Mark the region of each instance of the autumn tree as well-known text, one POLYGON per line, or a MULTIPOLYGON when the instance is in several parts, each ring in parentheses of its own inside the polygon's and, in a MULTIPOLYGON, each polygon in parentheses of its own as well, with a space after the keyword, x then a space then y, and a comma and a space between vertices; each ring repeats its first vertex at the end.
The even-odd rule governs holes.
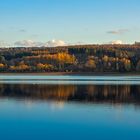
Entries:
POLYGON ((85 66, 88 70, 93 71, 96 69, 96 64, 94 60, 92 59, 88 59, 85 65, 85 66))
POLYGON ((20 62, 19 65, 15 66, 10 66, 10 70, 12 71, 16 71, 20 72, 21 70, 21 72, 25 71, 29 71, 30 69, 30 65, 29 67, 26 63, 25 65, 24 62, 20 62))

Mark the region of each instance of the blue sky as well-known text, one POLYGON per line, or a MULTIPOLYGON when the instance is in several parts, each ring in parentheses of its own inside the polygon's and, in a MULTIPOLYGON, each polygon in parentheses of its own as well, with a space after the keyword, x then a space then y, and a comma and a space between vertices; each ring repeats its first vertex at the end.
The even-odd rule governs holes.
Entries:
POLYGON ((1 0, 0 5, 0 40, 3 40, 7 42, 14 42, 22 40, 27 40, 42 41, 42 42, 54 39, 59 39, 71 43, 81 42, 86 43, 104 43, 109 42, 113 40, 121 40, 126 43, 132 43, 135 41, 140 41, 140 0, 1 0))

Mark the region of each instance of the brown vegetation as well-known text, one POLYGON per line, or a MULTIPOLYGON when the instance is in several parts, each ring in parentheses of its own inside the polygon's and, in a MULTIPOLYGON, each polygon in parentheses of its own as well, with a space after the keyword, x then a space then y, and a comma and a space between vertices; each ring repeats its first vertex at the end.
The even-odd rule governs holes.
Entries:
POLYGON ((139 43, 134 45, 86 45, 68 46, 62 47, 48 48, 44 47, 36 48, 33 47, 29 48, 6 48, 0 49, 0 72, 133 72, 140 71, 140 47, 139 43))

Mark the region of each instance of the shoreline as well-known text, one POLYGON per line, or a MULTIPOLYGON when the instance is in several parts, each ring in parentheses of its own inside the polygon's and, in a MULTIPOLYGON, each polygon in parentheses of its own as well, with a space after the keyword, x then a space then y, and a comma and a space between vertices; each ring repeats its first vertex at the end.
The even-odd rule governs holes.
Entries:
POLYGON ((39 76, 44 76, 42 75, 47 76, 138 76, 136 75, 140 76, 140 72, 130 72, 126 73, 112 72, 43 72, 45 73, 37 72, 39 73, 35 72, 30 72, 32 73, 27 72, 26 74, 26 72, 20 73, 22 72, 18 73, 8 73, 4 72, 6 73, 0 73, 0 76, 4 76, 8 75, 6 76, 19 75, 23 75, 27 76, 29 75, 36 76, 34 75, 39 76))

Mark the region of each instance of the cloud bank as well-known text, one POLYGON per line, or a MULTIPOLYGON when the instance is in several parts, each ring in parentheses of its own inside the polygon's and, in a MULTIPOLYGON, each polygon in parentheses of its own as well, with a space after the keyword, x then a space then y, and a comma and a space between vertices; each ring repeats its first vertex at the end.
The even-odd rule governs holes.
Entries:
MULTIPOLYGON (((60 46, 75 45, 86 45, 86 43, 81 42, 70 44, 63 42, 65 41, 59 40, 53 40, 46 42, 38 42, 31 40, 25 40, 21 41, 18 41, 13 44, 14 43, 10 44, 4 41, 0 41, 0 48, 4 48, 15 47, 55 47, 60 46)), ((112 45, 117 44, 123 44, 123 41, 119 40, 115 40, 107 43, 104 44, 114 44, 112 45)), ((94 44, 93 42, 92 44, 94 44)))
POLYGON ((43 43, 45 42, 37 42, 30 40, 24 40, 22 41, 18 41, 14 43, 15 46, 20 47, 43 47, 41 46, 48 47, 54 47, 61 46, 65 46, 66 44, 64 41, 60 40, 53 40, 43 43))

